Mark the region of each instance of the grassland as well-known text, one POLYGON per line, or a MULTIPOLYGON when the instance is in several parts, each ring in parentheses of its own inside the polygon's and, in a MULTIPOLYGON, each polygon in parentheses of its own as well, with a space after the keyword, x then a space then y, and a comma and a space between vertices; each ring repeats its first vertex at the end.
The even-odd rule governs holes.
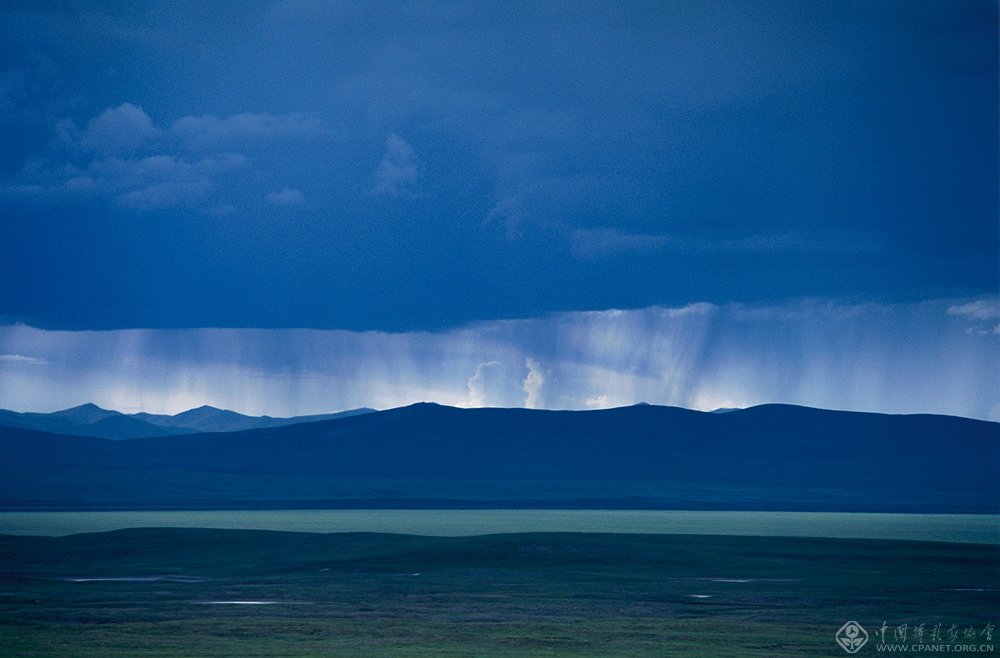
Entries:
POLYGON ((884 622, 984 628, 997 622, 1000 603, 1000 546, 907 541, 717 536, 544 533, 457 537, 431 537, 373 534, 322 534, 198 529, 139 529, 53 538, 0 536, 0 656, 523 656, 846 656, 834 643, 833 634, 846 620, 856 620, 873 631, 884 622))

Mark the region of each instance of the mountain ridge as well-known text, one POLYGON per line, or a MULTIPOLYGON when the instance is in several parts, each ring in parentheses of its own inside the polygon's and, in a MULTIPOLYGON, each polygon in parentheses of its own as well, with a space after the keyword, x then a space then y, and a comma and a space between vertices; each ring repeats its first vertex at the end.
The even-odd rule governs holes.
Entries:
POLYGON ((58 436, 11 428, 0 431, 0 506, 202 507, 354 505, 565 506, 639 506, 668 508, 779 509, 1000 513, 1000 423, 925 414, 898 416, 769 404, 724 414, 650 405, 595 411, 561 411, 487 408, 468 409, 419 404, 373 413, 271 428, 117 441, 58 436))
POLYGON ((143 413, 127 414, 114 410, 103 409, 92 402, 50 413, 22 412, 0 409, 0 427, 15 427, 38 430, 52 433, 120 440, 172 436, 205 432, 222 432, 264 428, 370 413, 375 410, 363 408, 325 414, 278 418, 267 416, 249 416, 232 411, 205 405, 173 415, 143 413))

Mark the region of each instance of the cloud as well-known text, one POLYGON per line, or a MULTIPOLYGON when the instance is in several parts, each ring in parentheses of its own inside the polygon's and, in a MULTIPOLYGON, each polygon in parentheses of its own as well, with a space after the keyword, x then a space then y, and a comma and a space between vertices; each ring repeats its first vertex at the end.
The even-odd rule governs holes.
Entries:
POLYGON ((476 367, 474 374, 467 381, 468 399, 464 406, 473 407, 508 407, 521 406, 524 399, 523 390, 518 384, 517 380, 511 377, 502 363, 496 360, 479 363, 476 367))
POLYGON ((113 158, 91 162, 86 171, 67 180, 65 186, 67 190, 115 198, 123 207, 139 210, 148 210, 197 204, 214 186, 213 180, 215 175, 245 167, 248 163, 245 157, 232 153, 192 160, 170 155, 158 155, 141 158, 113 158))
POLYGON ((612 407, 608 394, 602 394, 597 396, 584 399, 584 406, 589 409, 602 409, 612 407))
POLYGON ((22 198, 40 198, 46 191, 45 186, 34 184, 0 183, 0 193, 3 197, 22 198))
POLYGON ((528 374, 522 381, 522 386, 525 393, 524 407, 533 409, 544 408, 544 402, 542 394, 542 389, 545 384, 546 379, 540 364, 529 356, 525 361, 525 365, 528 369, 528 374))
POLYGON ((106 406, 177 412, 204 403, 256 414, 291 415, 365 406, 388 408, 425 400, 458 406, 542 407, 552 409, 581 409, 635 404, 640 401, 693 408, 742 407, 772 402, 891 413, 940 413, 1000 420, 999 350, 996 342, 967 334, 945 311, 976 300, 848 305, 822 301, 766 306, 696 304, 682 307, 564 313, 530 319, 493 321, 440 332, 391 333, 326 330, 205 329, 88 331, 47 331, 20 325, 0 326, 0 355, 26 355, 49 364, 45 367, 12 367, 26 361, 8 358, 0 393, 0 408, 35 410, 63 408, 90 401, 106 406))
MULTIPOLYGON (((88 121, 85 130, 80 130, 72 120, 65 119, 55 123, 56 136, 48 151, 28 160, 22 169, 21 180, 8 182, 0 187, 0 194, 41 201, 69 197, 103 198, 115 201, 120 207, 142 211, 180 207, 197 208, 207 214, 219 214, 219 209, 236 208, 218 192, 220 174, 250 168, 250 159, 238 150, 254 140, 302 135, 315 136, 325 131, 322 121, 314 115, 298 113, 279 115, 242 113, 228 117, 188 116, 174 122, 168 130, 160 129, 141 108, 129 102, 107 109, 88 121)), ((290 187, 264 196, 271 205, 295 205, 305 203, 301 192, 290 187)))
POLYGON ((29 365, 47 365, 49 361, 19 354, 0 354, 0 365, 6 364, 29 365))
POLYGON ((286 187, 279 191, 270 193, 265 196, 265 200, 273 206, 296 206, 305 204, 305 198, 301 191, 286 187))
POLYGON ((486 400, 487 396, 487 386, 488 380, 492 378, 489 373, 495 372, 503 367, 498 361, 490 361, 492 362, 481 363, 476 367, 476 371, 469 379, 467 383, 468 393, 468 406, 475 407, 480 407, 487 406, 486 400))
POLYGON ((134 153, 153 143, 160 135, 160 130, 156 128, 150 117, 140 108, 130 103, 124 103, 115 108, 109 108, 89 121, 85 130, 79 135, 78 142, 82 149, 104 155, 129 154, 134 153))
POLYGON ((990 300, 978 300, 962 304, 949 306, 945 312, 950 316, 957 317, 966 321, 970 324, 965 330, 968 335, 985 336, 1000 335, 1000 323, 996 323, 1000 318, 1000 300, 992 299, 990 300))
POLYGON ((418 179, 419 175, 419 163, 415 152, 411 145, 394 133, 386 139, 386 151, 381 160, 375 175, 376 183, 373 192, 377 194, 389 196, 397 196, 411 189, 418 179))
POLYGON ((615 228, 579 228, 568 230, 573 254, 582 259, 593 259, 621 254, 649 252, 666 248, 676 252, 707 254, 732 253, 761 254, 778 253, 820 253, 849 254, 878 251, 879 247, 870 240, 863 242, 851 236, 842 236, 826 239, 814 237, 806 237, 793 233, 732 237, 716 239, 686 238, 657 234, 631 233, 615 228))
POLYGON ((962 317, 977 320, 993 320, 1000 319, 1000 300, 977 300, 963 304, 949 306, 946 311, 948 315, 962 317))
POLYGON ((654 250, 662 247, 667 244, 668 240, 666 236, 659 235, 627 233, 614 228, 599 228, 597 229, 574 229, 571 234, 571 246, 574 254, 581 258, 597 258, 625 253, 634 253, 654 250))
POLYGON ((185 148, 194 149, 209 149, 235 145, 242 146, 247 138, 263 138, 297 136, 316 136, 324 133, 326 129, 323 121, 316 114, 294 113, 283 115, 274 115, 263 113, 242 113, 227 117, 217 117, 212 115, 186 116, 174 121, 170 127, 170 133, 179 139, 185 148))
POLYGON ((571 236, 572 230, 568 223, 568 218, 580 212, 586 212, 585 201, 589 187, 594 181, 593 177, 577 176, 558 177, 544 173, 532 152, 506 155, 498 167, 498 185, 502 192, 497 194, 497 200, 487 212, 483 226, 497 224, 506 228, 506 238, 510 241, 520 240, 529 235, 548 234, 558 240, 565 240, 571 236))
POLYGON ((484 225, 499 222, 505 226, 508 240, 513 240, 521 236, 522 227, 531 217, 525 197, 521 195, 515 195, 500 200, 488 210, 484 225))
POLYGON ((137 210, 148 210, 163 209, 192 204, 202 199, 212 187, 211 181, 203 179, 197 179, 188 181, 175 181, 158 183, 122 194, 118 198, 120 205, 126 208, 137 210))

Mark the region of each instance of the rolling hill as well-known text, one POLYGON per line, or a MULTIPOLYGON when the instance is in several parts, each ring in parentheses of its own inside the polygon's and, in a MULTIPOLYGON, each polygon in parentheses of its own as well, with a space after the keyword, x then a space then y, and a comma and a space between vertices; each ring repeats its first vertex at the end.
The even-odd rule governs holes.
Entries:
POLYGON ((372 409, 363 408, 327 414, 279 418, 267 416, 248 416, 227 410, 204 406, 174 415, 165 415, 144 413, 126 414, 117 411, 103 409, 92 403, 50 413, 23 413, 0 409, 0 427, 7 427, 38 430, 53 433, 114 439, 132 439, 209 432, 224 432, 285 426, 302 422, 313 422, 370 413, 372 409))
POLYGON ((0 505, 9 508, 167 508, 412 506, 511 507, 617 507, 954 512, 1000 512, 1000 423, 931 415, 889 415, 821 410, 783 405, 767 405, 721 414, 647 405, 597 411, 545 411, 518 409, 462 409, 420 404, 388 411, 266 429, 117 441, 60 436, 16 428, 0 429, 0 505))

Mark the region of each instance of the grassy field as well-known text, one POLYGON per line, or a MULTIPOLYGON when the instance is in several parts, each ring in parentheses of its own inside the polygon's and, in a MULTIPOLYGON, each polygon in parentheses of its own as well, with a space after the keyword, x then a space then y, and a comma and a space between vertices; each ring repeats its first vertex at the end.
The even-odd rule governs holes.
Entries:
POLYGON ((319 534, 207 529, 139 529, 58 537, 0 536, 0 656, 388 656, 672 656, 844 656, 833 635, 846 620, 857 620, 873 634, 872 643, 857 655, 875 655, 875 632, 884 623, 983 629, 1000 618, 1000 546, 906 541, 717 536, 542 533, 461 537, 431 537, 373 534, 319 534))

